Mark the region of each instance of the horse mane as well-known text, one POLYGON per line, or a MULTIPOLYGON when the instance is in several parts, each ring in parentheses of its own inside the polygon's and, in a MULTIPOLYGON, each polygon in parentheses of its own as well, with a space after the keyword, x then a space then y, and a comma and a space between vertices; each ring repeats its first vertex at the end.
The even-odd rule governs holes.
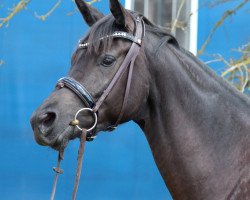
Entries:
POLYGON ((178 48, 179 48, 179 44, 176 38, 165 29, 165 28, 157 26, 157 25, 153 23, 144 16, 141 15, 144 22, 145 23, 146 31, 151 33, 163 39, 163 40, 162 44, 158 44, 160 45, 155 49, 157 50, 161 47, 163 43, 169 43, 173 45, 178 48), (165 39, 167 40, 164 40, 165 39))
MULTIPOLYGON (((110 35, 114 32, 117 31, 121 31, 128 32, 125 28, 120 26, 115 23, 115 19, 114 18, 111 14, 106 16, 93 25, 87 35, 82 41, 89 43, 88 50, 89 54, 91 51, 91 53, 95 52, 96 53, 102 51, 102 52, 111 47, 114 38, 110 37, 106 37, 104 36, 110 35), (100 40, 100 38, 102 38, 105 37, 104 39, 100 40)), ((179 45, 175 37, 169 33, 163 28, 156 25, 149 20, 144 16, 134 11, 128 11, 130 12, 132 16, 140 16, 143 20, 145 24, 146 32, 149 32, 159 37, 160 38, 165 38, 164 42, 162 43, 170 43, 177 47, 179 47, 179 45)), ((161 43, 156 49, 157 50, 161 47, 161 43)))

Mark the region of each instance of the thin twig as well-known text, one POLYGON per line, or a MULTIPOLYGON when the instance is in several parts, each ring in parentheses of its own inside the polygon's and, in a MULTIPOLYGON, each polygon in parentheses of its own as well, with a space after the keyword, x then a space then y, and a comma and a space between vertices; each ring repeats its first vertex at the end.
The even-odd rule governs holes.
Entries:
MULTIPOLYGON (((245 77, 244 79, 244 74, 241 67, 239 67, 238 70, 240 74, 239 80, 240 86, 241 88, 241 84, 242 86, 244 82, 245 77)), ((240 89, 240 90, 241 90, 242 89, 240 89)))
POLYGON ((243 67, 245 70, 246 76, 245 77, 245 81, 242 87, 241 91, 244 92, 246 87, 247 87, 248 81, 249 83, 249 78, 248 69, 246 65, 243 65, 243 67))
POLYGON ((217 29, 218 28, 224 23, 227 18, 233 14, 238 10, 243 7, 246 3, 248 3, 249 0, 245 0, 242 2, 232 10, 228 10, 225 12, 224 13, 220 20, 216 22, 215 26, 213 27, 208 36, 206 40, 199 51, 198 51, 197 55, 199 55, 203 54, 207 46, 210 42, 212 37, 217 29))
MULTIPOLYGON (((77 13, 78 11, 78 10, 76 7, 74 10, 68 13, 67 12, 67 16, 71 16, 77 13)), ((91 4, 102 1, 100 0, 93 0, 88 2, 87 3, 91 5, 91 4)))
MULTIPOLYGON (((233 66, 220 54, 213 54, 212 56, 215 58, 219 60, 229 67, 233 66)), ((209 61, 208 60, 208 62, 209 62, 209 61)))
POLYGON ((57 7, 61 4, 62 0, 58 0, 58 1, 47 13, 43 15, 38 15, 35 11, 35 17, 43 21, 45 21, 47 17, 48 17, 55 11, 57 7))
POLYGON ((100 2, 102 0, 94 0, 86 2, 91 5, 92 4, 96 2, 100 2))
POLYGON ((206 65, 217 62, 221 62, 223 60, 219 59, 213 59, 215 60, 210 60, 205 62, 206 65))
POLYGON ((246 65, 250 64, 250 57, 248 57, 245 59, 240 60, 233 64, 233 66, 228 69, 224 72, 222 74, 223 77, 232 72, 236 69, 244 65, 246 65))
POLYGON ((29 3, 30 3, 31 0, 21 0, 17 5, 12 8, 12 12, 6 17, 5 18, 1 18, 0 28, 2 28, 4 24, 5 24, 11 20, 16 14, 25 8, 27 7, 25 6, 29 3))
POLYGON ((176 29, 177 22, 179 21, 180 14, 183 7, 186 1, 187 0, 182 0, 177 12, 177 14, 173 23, 172 24, 171 28, 171 32, 173 35, 176 29))

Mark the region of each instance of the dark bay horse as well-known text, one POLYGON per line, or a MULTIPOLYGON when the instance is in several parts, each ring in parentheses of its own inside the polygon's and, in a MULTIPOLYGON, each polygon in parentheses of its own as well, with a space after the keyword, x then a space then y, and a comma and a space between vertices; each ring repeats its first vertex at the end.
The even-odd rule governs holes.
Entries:
MULTIPOLYGON (((128 33, 134 36, 136 28, 135 16, 139 16, 145 26, 145 35, 141 41, 139 53, 135 60, 129 93, 119 124, 132 120, 136 122, 144 132, 159 170, 174 199, 183 200, 194 200, 198 199, 207 200, 232 199, 245 200, 250 199, 250 100, 231 86, 223 79, 219 77, 193 55, 179 46, 175 38, 153 24, 144 17, 135 12, 129 11, 122 7, 118 0, 110 0, 111 15, 105 16, 94 8, 80 0, 76 0, 77 5, 86 22, 91 27, 86 37, 81 40, 79 46, 72 57, 72 63, 68 76, 85 87, 96 102, 100 98, 121 66, 131 46, 131 41, 125 38, 109 37, 115 32, 128 33)), ((86 106, 76 94, 66 87, 57 87, 48 98, 33 114, 31 121, 36 141, 42 145, 46 145, 58 150, 65 148, 69 140, 80 136, 80 131, 76 130, 72 135, 69 125, 78 110, 86 106)), ((126 69, 107 96, 98 110, 98 121, 95 132, 108 130, 110 126, 116 123, 123 105, 129 73, 129 69, 126 69)), ((93 117, 88 112, 80 117, 81 125, 87 127, 93 123, 93 117)))

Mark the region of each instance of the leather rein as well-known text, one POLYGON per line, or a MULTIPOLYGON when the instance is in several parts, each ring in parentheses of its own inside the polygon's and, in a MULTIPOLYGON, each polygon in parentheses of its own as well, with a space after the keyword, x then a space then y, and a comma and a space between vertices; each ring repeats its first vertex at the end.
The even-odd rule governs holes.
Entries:
MULTIPOLYGON (((131 34, 126 32, 117 31, 110 35, 100 38, 100 40, 110 37, 116 38, 120 38, 128 40, 132 42, 132 44, 124 60, 114 76, 107 87, 103 92, 99 99, 95 103, 94 99, 85 87, 77 81, 71 77, 64 77, 58 80, 56 86, 60 88, 65 87, 69 89, 79 97, 87 107, 80 109, 76 114, 74 120, 70 124, 71 126, 76 127, 83 132, 82 133, 80 139, 80 146, 78 152, 78 159, 77 170, 75 179, 74 190, 72 194, 72 200, 76 200, 76 195, 79 183, 82 165, 82 159, 84 151, 84 147, 85 141, 93 141, 96 136, 93 130, 95 129, 98 121, 98 116, 97 112, 120 78, 125 72, 128 68, 128 73, 126 87, 121 109, 118 117, 115 124, 109 127, 109 131, 115 129, 120 122, 123 116, 128 100, 130 90, 134 64, 137 57, 139 53, 145 33, 145 26, 142 18, 138 16, 134 18, 132 15, 135 23, 135 33, 131 34), (94 117, 94 123, 92 127, 88 129, 83 128, 79 127, 79 120, 77 120, 77 116, 82 112, 86 110, 91 113, 94 117)), ((63 158, 63 152, 59 152, 57 167, 52 168, 56 173, 53 187, 51 196, 50 200, 54 199, 58 176, 60 174, 64 172, 60 168, 60 163, 63 158)), ((78 48, 88 48, 89 43, 78 44, 78 48)))

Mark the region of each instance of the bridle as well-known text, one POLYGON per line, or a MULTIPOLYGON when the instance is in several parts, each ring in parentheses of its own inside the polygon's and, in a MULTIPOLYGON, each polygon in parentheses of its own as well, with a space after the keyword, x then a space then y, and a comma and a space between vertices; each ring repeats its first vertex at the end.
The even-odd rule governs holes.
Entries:
MULTIPOLYGON (((99 99, 95 103, 94 99, 85 87, 77 81, 71 77, 64 77, 58 80, 57 87, 65 87, 69 89, 79 97, 84 103, 88 107, 82 109, 77 112, 75 116, 76 121, 78 114, 86 110, 90 111, 93 115, 95 119, 94 125, 87 131, 87 136, 86 141, 92 141, 96 137, 92 131, 95 127, 97 123, 97 112, 100 107, 103 103, 106 98, 109 94, 114 86, 122 75, 123 75, 127 68, 129 68, 126 87, 122 105, 119 115, 115 124, 106 128, 109 130, 115 129, 121 120, 124 113, 127 102, 130 89, 133 70, 135 60, 139 53, 143 38, 145 34, 145 30, 144 23, 140 16, 138 16, 134 19, 135 23, 135 34, 133 35, 127 32, 117 31, 110 35, 100 38, 100 40, 110 37, 116 38, 120 38, 128 40, 132 42, 132 44, 123 62, 112 79, 107 87, 103 92, 99 99)), ((79 44, 79 48, 84 48, 88 47, 89 43, 82 43, 84 44, 79 44)), ((78 126, 76 127, 81 130, 83 129, 78 126)))
MULTIPOLYGON (((132 44, 125 58, 107 87, 103 92, 99 99, 95 103, 94 99, 85 87, 77 81, 71 77, 64 77, 58 80, 56 86, 60 88, 65 87, 69 89, 79 97, 87 107, 81 109, 77 111, 73 120, 70 125, 78 128, 82 133, 80 139, 80 145, 78 153, 78 162, 76 175, 73 194, 72 195, 72 200, 76 200, 76 195, 79 183, 82 165, 82 159, 84 151, 84 147, 85 141, 93 141, 96 136, 93 131, 97 125, 98 117, 98 111, 100 107, 103 103, 106 98, 110 93, 114 86, 125 72, 128 68, 128 73, 127 82, 124 95, 121 109, 117 119, 114 125, 108 127, 109 131, 115 129, 119 123, 120 123, 125 111, 125 108, 127 104, 130 90, 133 71, 134 64, 140 50, 145 33, 145 26, 143 21, 140 16, 133 17, 132 15, 130 16, 134 19, 135 25, 135 29, 134 34, 126 33, 128 32, 117 31, 110 35, 100 38, 100 40, 111 37, 116 38, 120 38, 128 40, 132 42, 132 44), (79 114, 84 111, 88 111, 91 112, 94 118, 94 122, 91 128, 87 129, 80 127, 77 118, 79 114)), ((60 162, 63 158, 63 153, 59 152, 57 167, 53 168, 56 173, 55 179, 51 196, 51 200, 55 199, 54 198, 58 176, 58 174, 63 173, 63 170, 60 169, 60 162)), ((87 48, 90 43, 80 43, 78 48, 87 48)))

